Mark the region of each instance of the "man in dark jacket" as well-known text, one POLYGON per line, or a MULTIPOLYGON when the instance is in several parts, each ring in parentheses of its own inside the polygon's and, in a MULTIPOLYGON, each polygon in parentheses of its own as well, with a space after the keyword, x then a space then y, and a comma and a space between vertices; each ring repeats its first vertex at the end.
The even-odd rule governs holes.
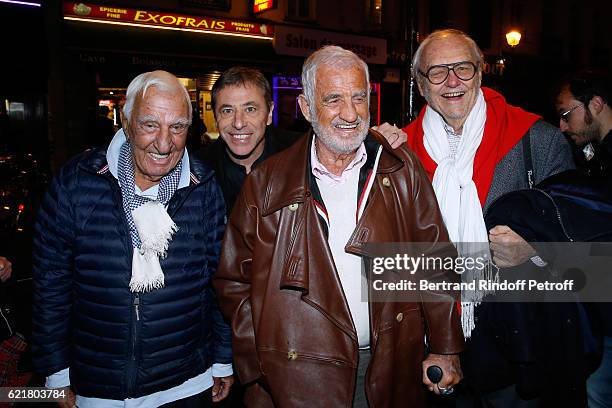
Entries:
POLYGON ((307 407, 376 407, 425 406, 425 385, 437 393, 447 391, 462 378, 457 353, 463 349, 463 338, 452 298, 441 296, 438 302, 363 301, 361 285, 366 278, 361 270, 361 260, 373 257, 364 246, 375 242, 443 242, 448 240, 431 187, 415 157, 404 147, 393 150, 380 134, 369 133, 369 81, 367 65, 352 52, 333 46, 321 48, 306 60, 302 74, 304 93, 299 100, 302 112, 314 129, 284 151, 266 160, 247 177, 228 223, 219 271, 215 278, 222 310, 232 320, 236 371, 246 388, 245 397, 248 406, 307 407), (423 373, 431 365, 440 365, 445 375, 436 386, 423 373), (427 334, 431 354, 426 355, 424 338, 427 334))
POLYGON ((589 143, 595 143, 595 158, 600 162, 597 171, 593 175, 602 175, 607 176, 612 173, 612 108, 610 104, 610 76, 606 73, 584 72, 569 79, 563 84, 556 101, 556 107, 560 117, 559 126, 562 131, 572 138, 577 145, 582 147, 589 143), (597 157, 598 153, 602 157, 597 157))
POLYGON ((283 131, 271 126, 274 106, 270 84, 262 73, 256 69, 244 67, 232 67, 223 73, 213 85, 211 103, 219 133, 219 138, 204 146, 200 153, 204 161, 213 168, 224 195, 227 213, 229 215, 245 178, 252 168, 267 158, 291 145, 299 135, 292 132, 283 131))
MULTIPOLYGON (((608 199, 612 199, 612 116, 610 76, 605 73, 583 72, 570 78, 563 85, 556 101, 556 105, 560 118, 560 129, 572 138, 576 144, 581 147, 588 143, 592 143, 594 147, 594 155, 584 167, 590 180, 582 183, 594 182, 606 192, 608 199), (594 162, 595 166, 589 165, 594 162)), ((596 408, 612 406, 612 303, 599 303, 595 307, 604 332, 602 360, 598 368, 587 380, 587 393, 589 407, 596 408)), ((580 180, 577 176, 574 180, 580 180)))
POLYGON ((559 114, 559 126, 562 131, 571 138, 578 147, 583 148, 588 145, 593 146, 593 152, 585 151, 585 159, 581 162, 587 162, 584 166, 588 175, 596 177, 612 177, 612 112, 610 88, 610 77, 607 73, 584 72, 567 80, 562 86, 556 101, 556 107, 559 114), (592 161, 596 165, 590 165, 592 161))
POLYGON ((231 365, 231 334, 219 311, 210 280, 216 270, 224 224, 224 207, 221 192, 210 169, 188 154, 184 146, 192 114, 189 95, 176 77, 162 70, 140 74, 129 85, 124 109, 125 131, 119 130, 106 150, 90 150, 72 159, 59 171, 43 201, 36 225, 34 248, 33 358, 36 369, 47 377, 46 387, 72 387, 79 407, 159 406, 165 404, 207 406, 226 397, 233 381, 231 365))

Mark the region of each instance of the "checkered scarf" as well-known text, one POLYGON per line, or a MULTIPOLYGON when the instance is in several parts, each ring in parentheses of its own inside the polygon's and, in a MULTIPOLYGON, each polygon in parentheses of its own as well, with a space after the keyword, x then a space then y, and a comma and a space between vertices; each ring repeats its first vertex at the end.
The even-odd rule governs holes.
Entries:
MULTIPOLYGON (((126 141, 121 147, 118 165, 118 176, 122 193, 123 208, 129 225, 133 248, 141 248, 141 241, 131 211, 152 200, 135 194, 134 166, 133 162, 131 145, 126 141)), ((157 201, 166 206, 176 191, 180 180, 182 169, 182 161, 179 161, 176 167, 167 175, 161 179, 158 190, 157 201)))

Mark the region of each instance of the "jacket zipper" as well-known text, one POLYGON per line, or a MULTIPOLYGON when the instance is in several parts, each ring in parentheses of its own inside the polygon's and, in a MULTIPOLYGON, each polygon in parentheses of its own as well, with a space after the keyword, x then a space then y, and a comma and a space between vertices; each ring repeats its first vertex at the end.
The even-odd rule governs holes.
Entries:
POLYGON ((544 191, 539 189, 534 190, 539 191, 545 195, 550 200, 554 207, 556 212, 557 218, 565 236, 570 242, 574 242, 574 239, 570 237, 564 224, 561 215, 561 213, 557 205, 552 197, 548 193, 544 191))
POLYGON ((139 311, 140 302, 138 293, 136 295, 133 302, 135 313, 137 323, 140 320, 139 311))
MULTIPOLYGON (((140 312, 139 308, 140 304, 139 294, 137 292, 132 299, 132 306, 130 309, 130 319, 131 323, 130 334, 131 340, 126 372, 126 388, 127 396, 132 395, 137 383, 137 366, 136 351, 138 326, 140 318, 140 312)), ((126 248, 133 250, 131 236, 130 228, 124 213, 122 205, 122 199, 121 192, 118 186, 111 181, 111 188, 120 207, 121 217, 126 234, 125 237, 125 242, 126 248)), ((132 257, 128 254, 128 264, 132 267, 132 257)))
POLYGON ((130 354, 128 365, 128 369, 126 370, 127 376, 127 388, 128 396, 132 394, 136 385, 137 369, 137 359, 136 354, 137 342, 138 326, 140 319, 140 300, 139 295, 137 292, 132 302, 133 308, 133 314, 131 332, 131 340, 132 338, 130 354))
MULTIPOLYGON (((546 192, 540 189, 535 188, 528 189, 516 190, 516 192, 525 191, 536 191, 542 193, 546 197, 547 197, 552 204, 555 209, 557 219, 565 236, 569 242, 574 242, 574 240, 569 234, 563 222, 560 210, 559 209, 552 196, 546 192)), ((486 218, 490 208, 492 208, 495 203, 499 200, 505 196, 503 195, 494 200, 489 206, 485 212, 483 218, 486 218)))
MULTIPOLYGON (((297 359, 302 359, 332 364, 336 366, 346 366, 349 364, 342 360, 316 356, 300 353, 298 351, 297 359)), ((263 351, 268 351, 277 352, 283 354, 287 354, 277 349, 264 347, 259 348, 263 351)))
POLYGON ((315 356, 300 354, 299 357, 303 357, 304 359, 309 360, 321 362, 328 363, 332 364, 336 366, 345 366, 348 364, 347 363, 341 360, 327 358, 315 356))

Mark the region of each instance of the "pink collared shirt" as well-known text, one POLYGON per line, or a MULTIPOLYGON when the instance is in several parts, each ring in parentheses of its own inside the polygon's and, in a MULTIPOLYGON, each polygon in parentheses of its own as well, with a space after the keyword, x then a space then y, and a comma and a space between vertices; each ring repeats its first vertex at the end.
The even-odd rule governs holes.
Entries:
POLYGON ((320 143, 313 134, 314 141, 311 145, 311 161, 312 173, 315 177, 317 179, 331 185, 343 183, 347 181, 352 174, 356 172, 359 173, 360 170, 367 161, 367 153, 363 142, 357 150, 353 159, 346 168, 345 168, 340 176, 335 175, 325 168, 325 167, 318 159, 316 151, 315 143, 320 143))
POLYGON ((328 226, 328 235, 327 240, 355 327, 360 348, 365 348, 369 346, 370 337, 369 322, 369 310, 367 301, 362 300, 361 289, 363 285, 367 285, 365 277, 361 272, 361 257, 348 253, 344 249, 354 230, 358 219, 359 205, 358 195, 360 170, 366 163, 367 155, 364 143, 359 147, 353 159, 339 177, 335 175, 326 169, 317 157, 315 146, 319 141, 315 139, 312 144, 311 153, 311 160, 312 170, 324 204, 328 226))

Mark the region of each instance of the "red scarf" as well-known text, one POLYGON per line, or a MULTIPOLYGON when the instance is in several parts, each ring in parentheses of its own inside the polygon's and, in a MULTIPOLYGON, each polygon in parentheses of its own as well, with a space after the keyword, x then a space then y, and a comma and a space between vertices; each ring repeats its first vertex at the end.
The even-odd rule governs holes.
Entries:
MULTIPOLYGON (((542 117, 528 112, 520 108, 507 104, 505 99, 502 95, 491 89, 482 86, 482 90, 487 107, 486 120, 483 137, 474 159, 473 179, 477 189, 480 202, 484 205, 493 178, 495 167, 512 148, 517 144, 532 125, 542 117)), ((422 124, 426 106, 424 107, 417 118, 402 130, 408 134, 408 146, 420 159, 431 181, 437 166, 426 150, 423 142, 424 136, 422 124)))

